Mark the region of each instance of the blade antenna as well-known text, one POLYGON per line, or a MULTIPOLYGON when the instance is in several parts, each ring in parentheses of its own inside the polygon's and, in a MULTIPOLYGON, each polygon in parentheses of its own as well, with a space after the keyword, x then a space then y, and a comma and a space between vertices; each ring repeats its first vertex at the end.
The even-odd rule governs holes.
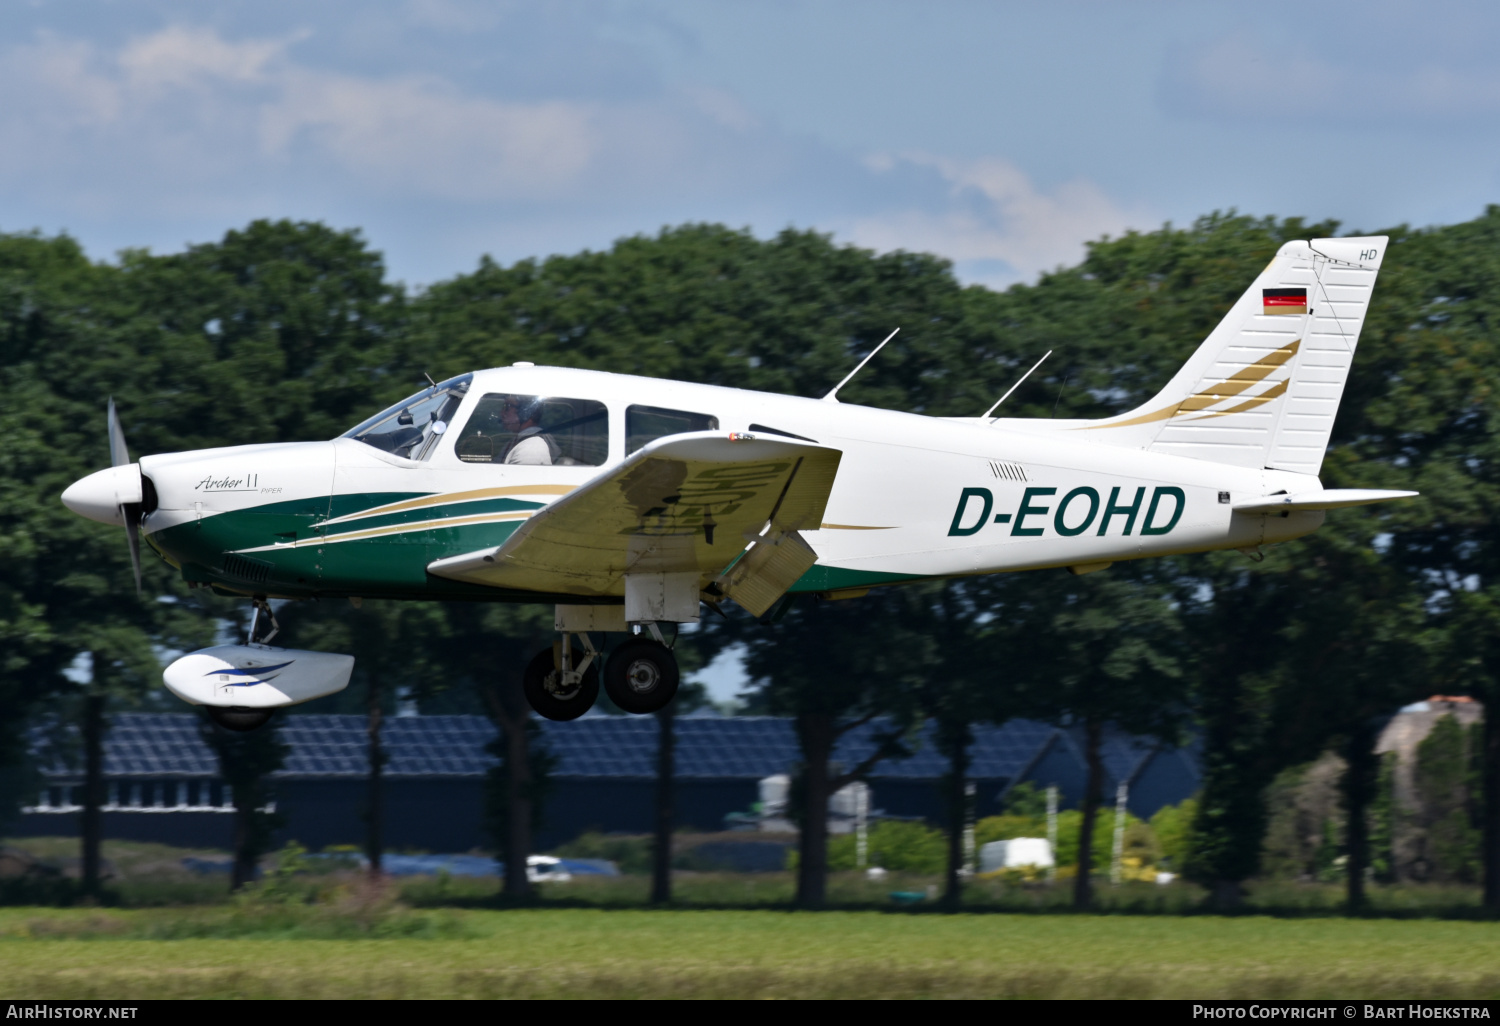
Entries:
POLYGON ((836 393, 846 384, 899 332, 900 328, 894 330, 873 350, 842 380, 821 399, 825 401, 837 402, 836 393))
POLYGON ((1054 352, 1050 350, 1040 359, 994 404, 983 414, 981 419, 989 416, 1037 369, 1054 352))

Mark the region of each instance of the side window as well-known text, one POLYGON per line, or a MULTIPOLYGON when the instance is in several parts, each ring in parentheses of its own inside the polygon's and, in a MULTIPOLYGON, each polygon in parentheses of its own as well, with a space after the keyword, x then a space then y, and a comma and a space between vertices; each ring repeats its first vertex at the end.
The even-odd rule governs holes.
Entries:
POLYGON ((463 462, 520 465, 599 466, 606 461, 608 450, 608 428, 606 407, 600 402, 583 399, 511 394, 486 394, 479 401, 455 443, 455 453, 463 462))
POLYGON ((655 407, 632 405, 626 410, 627 455, 633 453, 652 441, 666 436, 690 432, 718 430, 719 422, 716 416, 655 407))

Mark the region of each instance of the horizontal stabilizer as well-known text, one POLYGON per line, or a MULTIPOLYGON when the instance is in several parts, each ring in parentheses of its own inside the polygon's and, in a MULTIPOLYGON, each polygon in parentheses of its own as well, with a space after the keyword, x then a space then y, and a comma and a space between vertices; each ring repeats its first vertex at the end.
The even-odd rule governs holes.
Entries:
POLYGON ((1264 497, 1232 506, 1234 512, 1250 514, 1267 514, 1296 511, 1317 511, 1365 505, 1418 496, 1419 492, 1369 489, 1333 489, 1291 495, 1287 494, 1264 497))

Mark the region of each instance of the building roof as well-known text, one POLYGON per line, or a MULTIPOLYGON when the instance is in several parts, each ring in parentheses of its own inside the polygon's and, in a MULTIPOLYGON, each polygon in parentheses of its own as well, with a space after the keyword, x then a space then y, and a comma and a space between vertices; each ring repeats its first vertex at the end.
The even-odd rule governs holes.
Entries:
MULTIPOLYGON (((792 720, 772 717, 686 717, 677 719, 676 777, 692 779, 756 779, 791 771, 800 757, 792 720)), ((105 773, 111 777, 216 777, 217 760, 198 735, 198 718, 190 713, 123 713, 113 716, 105 742, 105 773)), ((389 757, 385 772, 392 777, 456 777, 484 775, 495 759, 484 750, 495 734, 489 720, 474 716, 419 716, 387 718, 381 736, 389 757)), ((592 716, 566 723, 542 722, 544 740, 558 759, 554 775, 566 777, 654 778, 658 724, 653 717, 592 716)), ((280 734, 291 750, 279 778, 361 777, 367 773, 365 719, 360 715, 306 715, 285 717, 280 734)), ((970 775, 977 779, 1009 779, 1025 769, 1056 729, 1034 721, 1015 720, 998 727, 976 726, 970 775)), ((878 779, 932 780, 946 772, 947 763, 933 742, 929 727, 911 743, 911 758, 880 762, 871 775, 878 779)), ((849 768, 870 755, 887 724, 879 720, 852 730, 837 745, 833 761, 849 768)), ((77 762, 39 751, 48 776, 77 776, 77 762)))

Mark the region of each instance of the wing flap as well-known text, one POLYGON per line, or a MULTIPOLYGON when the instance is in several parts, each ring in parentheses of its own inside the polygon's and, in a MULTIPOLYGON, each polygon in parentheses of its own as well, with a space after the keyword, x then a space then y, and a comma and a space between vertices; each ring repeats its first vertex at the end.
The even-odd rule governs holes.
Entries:
POLYGON ((438 576, 491 586, 594 596, 623 596, 625 574, 698 572, 705 582, 722 572, 771 521, 781 533, 820 524, 842 455, 838 450, 786 440, 706 432, 668 437, 649 444, 622 463, 537 512, 498 547, 435 561, 427 569, 438 576))
POLYGON ((727 595, 756 616, 763 616, 774 604, 816 561, 817 554, 796 531, 769 533, 767 537, 757 540, 748 553, 720 578, 719 583, 727 595))

